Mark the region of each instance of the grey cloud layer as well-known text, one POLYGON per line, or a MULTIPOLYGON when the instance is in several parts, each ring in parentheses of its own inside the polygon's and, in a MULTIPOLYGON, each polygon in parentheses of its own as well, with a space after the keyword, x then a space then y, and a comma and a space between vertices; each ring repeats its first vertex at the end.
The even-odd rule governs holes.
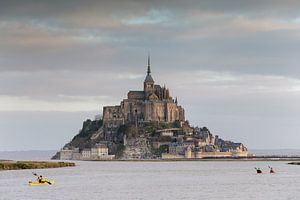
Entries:
POLYGON ((297 66, 299 60, 296 56, 300 50, 299 39, 300 25, 298 12, 296 8, 300 6, 298 1, 171 1, 123 1, 9 1, 0 3, 0 34, 0 70, 84 70, 88 69, 114 71, 138 69, 144 63, 142 59, 149 49, 157 63, 165 64, 164 68, 180 70, 181 66, 191 70, 196 69, 235 71, 258 74, 283 74, 289 76, 300 76, 300 71, 297 66))

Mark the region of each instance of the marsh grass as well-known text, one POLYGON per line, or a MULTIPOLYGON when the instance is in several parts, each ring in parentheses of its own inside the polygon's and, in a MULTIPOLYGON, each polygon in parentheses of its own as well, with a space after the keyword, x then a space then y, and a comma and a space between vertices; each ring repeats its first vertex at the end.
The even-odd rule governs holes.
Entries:
POLYGON ((0 170, 11 170, 30 169, 40 169, 51 168, 70 167, 75 166, 75 163, 67 162, 48 162, 30 161, 15 161, 17 162, 9 161, 11 162, 5 161, 0 161, 0 170))

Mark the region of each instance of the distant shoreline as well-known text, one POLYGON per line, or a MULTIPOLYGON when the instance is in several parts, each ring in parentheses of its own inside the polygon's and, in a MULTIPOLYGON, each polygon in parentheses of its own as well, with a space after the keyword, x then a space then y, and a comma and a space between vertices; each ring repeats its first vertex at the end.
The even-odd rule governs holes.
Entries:
POLYGON ((286 164, 296 165, 300 165, 300 158, 205 158, 201 159, 129 159, 99 160, 70 160, 71 162, 66 161, 66 160, 54 162, 38 161, 22 161, 4 160, 0 160, 0 171, 9 170, 35 169, 61 168, 64 167, 71 167, 75 166, 75 162, 131 162, 168 162, 264 162, 268 161, 273 162, 283 161, 288 163, 286 164))
POLYGON ((300 162, 291 162, 287 164, 294 165, 300 165, 300 162))
POLYGON ((250 158, 212 158, 192 159, 146 159, 125 159, 101 160, 73 160, 75 161, 79 161, 102 162, 183 162, 200 161, 198 162, 205 161, 237 161, 241 162, 246 161, 246 162, 263 161, 277 161, 296 162, 300 162, 300 157, 252 157, 250 158))

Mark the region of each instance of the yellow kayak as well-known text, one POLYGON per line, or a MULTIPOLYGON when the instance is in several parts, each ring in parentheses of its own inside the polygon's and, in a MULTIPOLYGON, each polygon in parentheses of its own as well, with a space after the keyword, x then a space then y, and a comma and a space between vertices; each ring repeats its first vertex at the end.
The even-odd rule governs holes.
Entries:
POLYGON ((51 185, 55 183, 54 181, 49 181, 42 183, 37 182, 33 182, 29 181, 29 186, 38 186, 47 185, 51 185))

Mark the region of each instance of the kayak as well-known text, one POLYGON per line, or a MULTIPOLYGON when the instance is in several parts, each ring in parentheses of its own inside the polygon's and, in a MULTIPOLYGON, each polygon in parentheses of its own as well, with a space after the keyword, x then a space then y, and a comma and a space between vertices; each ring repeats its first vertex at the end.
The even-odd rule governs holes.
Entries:
POLYGON ((54 181, 50 181, 42 183, 37 182, 33 182, 29 181, 29 186, 38 186, 47 185, 51 185, 55 183, 54 181))

